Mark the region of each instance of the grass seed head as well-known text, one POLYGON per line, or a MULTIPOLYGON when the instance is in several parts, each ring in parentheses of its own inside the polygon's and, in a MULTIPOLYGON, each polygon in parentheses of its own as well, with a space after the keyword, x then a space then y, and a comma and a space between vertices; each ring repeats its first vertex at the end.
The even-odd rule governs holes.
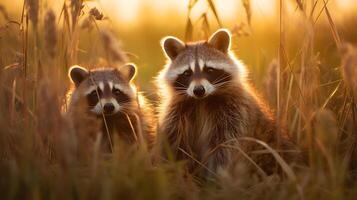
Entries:
POLYGON ((54 58, 56 51, 57 36, 56 17, 53 11, 54 10, 49 10, 46 12, 45 19, 45 33, 44 31, 45 37, 45 41, 46 49, 51 57, 54 58))
POLYGON ((72 24, 73 28, 77 23, 77 20, 80 14, 81 10, 83 6, 82 4, 83 4, 82 0, 71 0, 70 7, 71 5, 71 12, 72 20, 72 24))
POLYGON ((104 49, 105 49, 108 56, 108 59, 114 62, 115 63, 125 63, 127 60, 126 56, 123 51, 122 51, 120 42, 117 39, 111 32, 107 31, 102 31, 101 33, 104 49))
POLYGON ((102 13, 95 7, 93 8, 89 11, 89 14, 95 18, 97 20, 102 20, 104 17, 103 13, 102 13))
POLYGON ((353 94, 356 95, 357 93, 357 78, 356 80, 357 74, 357 52, 356 47, 355 47, 350 44, 347 43, 342 46, 341 50, 342 56, 342 72, 344 80, 346 84, 350 89, 353 94))
POLYGON ((271 61, 268 67, 268 75, 266 80, 265 83, 266 94, 268 95, 269 99, 275 102, 275 101, 277 97, 277 91, 278 73, 277 75, 279 65, 278 61, 275 59, 271 61))
POLYGON ((316 114, 315 118, 315 122, 314 126, 316 134, 316 139, 320 141, 326 148, 330 148, 330 150, 333 150, 336 144, 336 142, 338 138, 338 128, 335 116, 333 112, 329 110, 325 109, 321 110, 319 110, 316 114))
POLYGON ((36 25, 37 27, 39 15, 39 1, 37 0, 28 0, 27 3, 28 14, 30 19, 35 27, 36 25))

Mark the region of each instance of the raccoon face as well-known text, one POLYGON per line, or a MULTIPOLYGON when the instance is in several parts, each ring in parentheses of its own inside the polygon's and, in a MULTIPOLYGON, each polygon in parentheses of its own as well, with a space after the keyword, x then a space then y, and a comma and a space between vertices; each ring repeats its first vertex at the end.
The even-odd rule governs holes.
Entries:
POLYGON ((124 65, 119 70, 115 68, 109 68, 97 70, 89 71, 79 66, 74 66, 70 68, 69 72, 69 76, 72 81, 75 85, 78 93, 79 98, 84 98, 90 112, 100 116, 103 114, 108 115, 112 115, 116 114, 126 108, 132 101, 135 97, 135 93, 133 88, 131 87, 130 82, 135 75, 136 69, 135 65, 131 64, 124 65))
POLYGON ((205 63, 199 59, 200 62, 196 63, 191 63, 190 66, 191 67, 183 68, 185 71, 177 75, 177 77, 172 84, 173 88, 178 92, 184 92, 191 97, 198 98, 202 98, 207 96, 213 93, 217 89, 222 86, 226 83, 231 80, 231 75, 224 70, 215 68, 214 65, 210 66, 209 63, 205 63))
POLYGON ((162 78, 167 82, 176 94, 185 95, 195 98, 203 98, 212 94, 216 91, 224 87, 231 82, 238 72, 239 68, 234 60, 229 54, 230 42, 230 34, 226 29, 221 29, 212 35, 208 41, 188 44, 185 44, 177 38, 169 37, 164 38, 162 44, 163 49, 170 62, 166 67, 161 74, 162 78))

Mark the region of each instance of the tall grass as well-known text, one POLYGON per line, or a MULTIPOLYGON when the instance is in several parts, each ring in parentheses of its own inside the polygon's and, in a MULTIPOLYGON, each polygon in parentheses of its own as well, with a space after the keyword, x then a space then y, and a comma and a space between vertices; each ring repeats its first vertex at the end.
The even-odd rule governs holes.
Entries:
MULTIPOLYGON (((241 138, 249 142, 255 142, 267 147, 267 153, 272 153, 288 176, 265 176, 264 172, 252 173, 246 164, 255 162, 249 158, 251 154, 260 152, 244 152, 247 163, 243 162, 230 171, 218 171, 216 180, 212 182, 201 182, 183 171, 183 162, 170 162, 157 165, 152 164, 152 153, 122 144, 117 138, 113 138, 114 143, 113 154, 103 155, 99 149, 100 137, 90 144, 87 136, 96 128, 97 124, 83 124, 83 133, 78 135, 73 134, 73 128, 63 114, 67 105, 67 92, 70 88, 67 71, 72 64, 83 64, 87 67, 113 65, 118 65, 129 60, 130 55, 122 50, 121 44, 113 32, 101 23, 110 23, 105 14, 97 8, 89 7, 85 1, 76 0, 64 1, 61 12, 57 13, 44 7, 39 0, 24 1, 20 20, 13 20, 4 7, 0 7, 6 24, 0 42, 0 193, 1 199, 196 199, 314 199, 318 198, 331 199, 353 199, 357 194, 356 174, 357 162, 357 126, 356 105, 357 85, 356 81, 357 65, 357 47, 345 40, 340 35, 327 1, 296 0, 297 12, 301 14, 300 22, 301 40, 296 49, 290 49, 290 43, 296 35, 291 35, 286 31, 287 15, 285 1, 280 0, 280 35, 279 50, 269 66, 269 71, 266 76, 264 96, 275 111, 280 126, 286 128, 308 159, 306 165, 290 166, 278 155, 278 149, 272 149, 259 141, 249 138, 241 138), (316 49, 316 33, 319 28, 316 24, 322 18, 326 18, 329 29, 328 38, 334 42, 333 54, 342 61, 336 71, 316 49), (81 43, 85 34, 90 38, 90 48, 82 49, 81 43)), ((201 15, 197 21, 191 20, 190 11, 198 1, 189 1, 186 30, 186 40, 194 40, 196 32, 202 38, 208 37, 215 27, 225 26, 216 8, 217 1, 206 1, 209 9, 201 15), (211 12, 214 20, 208 20, 209 16, 207 12, 211 12)), ((251 22, 254 18, 249 1, 243 0, 248 25, 254 32, 254 27, 251 22)), ((249 34, 239 25, 232 28, 236 40, 249 34)), ((241 152, 240 148, 227 145, 223 148, 235 148, 241 152)))

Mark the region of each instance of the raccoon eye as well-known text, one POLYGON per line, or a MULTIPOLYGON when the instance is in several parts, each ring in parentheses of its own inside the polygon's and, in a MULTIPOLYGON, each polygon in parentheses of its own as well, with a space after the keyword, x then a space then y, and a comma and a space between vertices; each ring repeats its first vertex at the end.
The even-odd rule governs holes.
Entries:
POLYGON ((188 77, 192 75, 192 71, 189 69, 183 72, 184 77, 185 76, 188 77))
POLYGON ((101 91, 99 90, 98 89, 98 94, 97 93, 95 89, 94 91, 93 91, 87 95, 87 99, 89 104, 89 106, 96 106, 94 105, 98 102, 99 98, 98 95, 99 95, 101 95, 101 91))
MULTIPOLYGON (((97 97, 97 92, 98 91, 94 90, 92 92, 88 94, 88 96, 93 97, 97 97)), ((99 91, 98 92, 99 94, 99 91)))
POLYGON ((119 89, 115 88, 113 88, 113 91, 112 89, 113 94, 117 95, 117 96, 121 94, 122 93, 119 89))
POLYGON ((207 73, 211 73, 215 71, 215 69, 211 67, 207 67, 205 68, 207 73))

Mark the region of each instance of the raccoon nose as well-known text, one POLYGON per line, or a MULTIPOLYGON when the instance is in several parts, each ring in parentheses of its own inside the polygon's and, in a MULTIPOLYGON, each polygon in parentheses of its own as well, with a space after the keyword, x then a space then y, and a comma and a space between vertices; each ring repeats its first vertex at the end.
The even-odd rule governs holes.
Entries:
POLYGON ((205 93, 205 90, 203 86, 201 85, 197 86, 195 86, 193 92, 196 97, 203 97, 205 93))
POLYGON ((113 112, 115 108, 113 104, 111 103, 106 103, 103 108, 105 113, 112 113, 113 112))

